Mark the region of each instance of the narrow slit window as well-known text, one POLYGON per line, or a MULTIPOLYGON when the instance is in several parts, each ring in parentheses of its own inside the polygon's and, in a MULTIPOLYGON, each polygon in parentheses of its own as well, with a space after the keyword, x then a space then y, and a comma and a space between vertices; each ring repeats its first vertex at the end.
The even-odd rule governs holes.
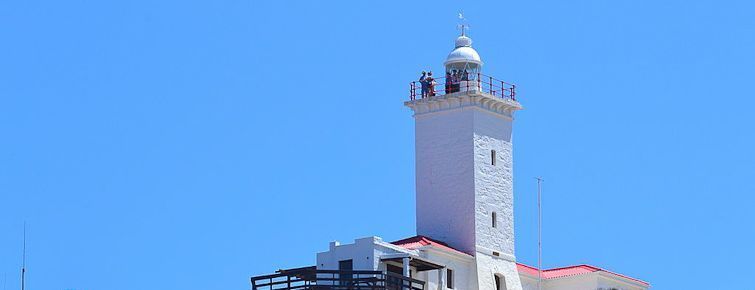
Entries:
POLYGON ((495 228, 497 227, 497 214, 496 212, 492 212, 491 216, 492 218, 492 227, 495 228))
POLYGON ((506 278, 500 275, 501 274, 496 274, 495 276, 494 274, 495 284, 495 289, 498 290, 507 290, 505 279, 506 278))
POLYGON ((496 152, 495 150, 491 150, 491 165, 495 166, 496 164, 496 152))
POLYGON ((453 271, 452 269, 447 269, 446 273, 447 275, 446 279, 447 281, 447 287, 448 289, 452 289, 454 288, 453 271))

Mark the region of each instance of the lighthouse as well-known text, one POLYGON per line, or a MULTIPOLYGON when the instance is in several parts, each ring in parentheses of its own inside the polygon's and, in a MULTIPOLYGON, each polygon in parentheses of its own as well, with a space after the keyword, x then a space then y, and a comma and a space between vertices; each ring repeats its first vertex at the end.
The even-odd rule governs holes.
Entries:
POLYGON ((377 236, 359 238, 350 243, 331 242, 325 251, 317 253, 315 265, 289 269, 281 269, 272 274, 251 277, 251 290, 558 290, 648 290, 647 282, 589 265, 582 265, 540 270, 517 262, 515 252, 513 170, 513 144, 512 140, 514 113, 522 108, 516 97, 516 86, 486 74, 480 54, 472 46, 472 40, 463 30, 455 40, 453 48, 443 63, 445 74, 409 83, 409 92, 404 105, 413 111, 415 132, 416 208, 416 236, 388 242, 377 236))
POLYGON ((415 123, 416 185, 416 227, 418 235, 445 242, 450 246, 474 257, 476 277, 472 279, 477 289, 522 289, 517 269, 514 248, 513 159, 512 133, 514 112, 523 108, 515 99, 514 86, 485 75, 482 70, 483 63, 479 54, 472 46, 472 39, 463 34, 454 41, 455 46, 444 63, 446 73, 437 90, 444 93, 422 99, 420 95, 404 104, 413 110, 415 123))

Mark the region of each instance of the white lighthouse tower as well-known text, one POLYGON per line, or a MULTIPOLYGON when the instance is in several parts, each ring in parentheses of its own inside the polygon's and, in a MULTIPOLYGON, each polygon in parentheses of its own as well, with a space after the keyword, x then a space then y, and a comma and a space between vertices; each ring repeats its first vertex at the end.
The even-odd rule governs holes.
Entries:
POLYGON ((417 234, 444 242, 454 248, 474 256, 476 268, 471 271, 472 289, 489 290, 522 290, 516 264, 514 246, 512 132, 513 112, 523 108, 514 98, 514 87, 482 74, 482 60, 472 45, 472 40, 463 33, 455 40, 455 47, 444 63, 446 70, 452 77, 443 79, 439 94, 423 98, 413 93, 414 99, 404 103, 414 111, 415 124, 416 176, 416 212, 417 234))
POLYGON ((463 31, 445 62, 445 76, 437 76, 433 82, 423 77, 421 87, 416 81, 410 83, 409 98, 404 104, 413 110, 415 122, 416 177, 416 209, 417 235, 388 243, 378 236, 358 238, 352 243, 331 242, 325 251, 316 254, 316 265, 279 270, 274 274, 251 277, 251 290, 530 290, 539 289, 550 290, 599 289, 648 290, 647 282, 590 265, 577 265, 552 269, 539 269, 516 262, 514 244, 512 132, 514 112, 522 108, 515 98, 515 86, 482 74, 483 61, 463 31))

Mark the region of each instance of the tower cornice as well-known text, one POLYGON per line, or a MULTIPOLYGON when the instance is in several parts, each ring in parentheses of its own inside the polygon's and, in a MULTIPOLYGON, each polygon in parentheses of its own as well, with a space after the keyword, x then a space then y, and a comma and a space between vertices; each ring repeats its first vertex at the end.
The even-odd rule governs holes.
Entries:
POLYGON ((519 102, 508 98, 503 98, 480 91, 463 91, 460 92, 412 100, 404 102, 404 105, 410 108, 414 111, 415 116, 431 113, 468 107, 476 107, 502 116, 511 119, 513 118, 513 112, 519 110, 524 109, 519 102))

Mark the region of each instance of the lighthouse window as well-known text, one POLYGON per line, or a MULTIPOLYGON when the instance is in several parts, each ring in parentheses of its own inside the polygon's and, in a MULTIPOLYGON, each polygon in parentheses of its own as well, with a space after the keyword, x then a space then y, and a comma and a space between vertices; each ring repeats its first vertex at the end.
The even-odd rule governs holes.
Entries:
POLYGON ((492 218, 492 227, 495 228, 497 227, 497 214, 496 212, 492 212, 491 216, 492 218))
POLYGON ((447 269, 446 273, 447 275, 446 279, 447 281, 447 287, 448 289, 452 289, 454 288, 453 271, 452 269, 447 269))
POLYGON ((507 289, 505 283, 505 278, 497 274, 494 277, 495 282, 496 290, 505 290, 507 289))
POLYGON ((491 165, 496 165, 496 152, 495 150, 491 150, 491 165))

